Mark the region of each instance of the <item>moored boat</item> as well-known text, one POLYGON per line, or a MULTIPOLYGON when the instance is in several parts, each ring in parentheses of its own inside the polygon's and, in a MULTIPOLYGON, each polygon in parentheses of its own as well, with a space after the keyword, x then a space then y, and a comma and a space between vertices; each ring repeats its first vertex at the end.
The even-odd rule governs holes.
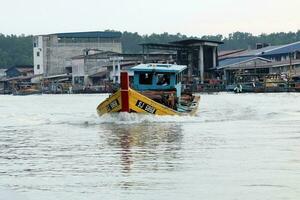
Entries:
POLYGON ((20 84, 14 85, 12 94, 15 95, 26 95, 41 94, 41 91, 38 86, 31 83, 22 83, 24 84, 20 84))
POLYGON ((129 78, 127 72, 121 72, 121 88, 97 106, 97 111, 100 116, 109 113, 121 112, 138 113, 161 115, 194 115, 196 112, 200 101, 200 97, 189 93, 182 93, 182 73, 187 67, 182 65, 162 64, 142 64, 132 68, 134 74, 133 83, 133 88, 129 87, 129 78))
POLYGON ((296 92, 300 92, 300 75, 298 76, 294 76, 293 78, 295 86, 295 90, 296 92))

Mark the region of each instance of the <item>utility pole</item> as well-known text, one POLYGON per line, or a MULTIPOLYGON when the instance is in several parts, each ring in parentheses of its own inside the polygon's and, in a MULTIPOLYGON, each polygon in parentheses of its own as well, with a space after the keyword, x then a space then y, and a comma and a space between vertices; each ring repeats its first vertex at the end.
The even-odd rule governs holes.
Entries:
POLYGON ((290 52, 289 55, 289 77, 288 78, 292 77, 291 76, 292 60, 292 52, 290 52))

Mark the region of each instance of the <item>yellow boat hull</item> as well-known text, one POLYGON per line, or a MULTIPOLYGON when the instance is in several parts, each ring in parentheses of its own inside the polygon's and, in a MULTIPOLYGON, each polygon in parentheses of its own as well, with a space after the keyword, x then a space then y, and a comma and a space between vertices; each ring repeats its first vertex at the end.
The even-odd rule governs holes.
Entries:
POLYGON ((119 90, 100 104, 98 105, 97 110, 97 111, 100 116, 109 113, 120 112, 122 108, 121 94, 120 90, 119 90))
MULTIPOLYGON (((200 97, 195 95, 193 103, 194 104, 192 109, 191 109, 187 112, 179 112, 161 104, 149 98, 134 90, 130 88, 128 90, 128 96, 129 112, 149 114, 160 115, 193 115, 196 113, 200 99, 200 97)), ((97 107, 97 111, 100 116, 110 113, 121 112, 122 110, 122 105, 121 90, 118 90, 118 91, 105 100, 97 107)))

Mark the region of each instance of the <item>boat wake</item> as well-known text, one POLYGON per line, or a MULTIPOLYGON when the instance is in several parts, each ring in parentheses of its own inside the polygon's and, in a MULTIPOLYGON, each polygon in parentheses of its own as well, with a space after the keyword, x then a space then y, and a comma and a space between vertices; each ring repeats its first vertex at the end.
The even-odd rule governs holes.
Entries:
POLYGON ((136 113, 112 113, 114 114, 109 114, 101 116, 98 120, 98 123, 107 124, 130 124, 149 123, 191 123, 200 122, 200 118, 196 116, 166 116, 148 115, 136 113))

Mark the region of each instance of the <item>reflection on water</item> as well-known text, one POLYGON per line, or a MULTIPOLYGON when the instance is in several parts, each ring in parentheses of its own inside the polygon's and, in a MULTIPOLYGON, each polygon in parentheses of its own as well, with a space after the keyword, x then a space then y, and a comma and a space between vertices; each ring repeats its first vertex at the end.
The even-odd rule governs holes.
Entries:
POLYGON ((178 167, 174 161, 180 159, 178 152, 180 151, 182 138, 181 129, 181 125, 165 124, 158 124, 154 125, 150 123, 143 123, 141 124, 131 125, 105 124, 101 127, 100 138, 106 140, 108 145, 120 151, 120 158, 124 173, 129 173, 135 163, 134 162, 140 163, 142 168, 140 170, 148 169, 154 171, 164 166, 164 170, 172 170, 178 167), (161 165, 156 165, 158 161, 161 165), (146 166, 142 165, 146 162, 146 166))

